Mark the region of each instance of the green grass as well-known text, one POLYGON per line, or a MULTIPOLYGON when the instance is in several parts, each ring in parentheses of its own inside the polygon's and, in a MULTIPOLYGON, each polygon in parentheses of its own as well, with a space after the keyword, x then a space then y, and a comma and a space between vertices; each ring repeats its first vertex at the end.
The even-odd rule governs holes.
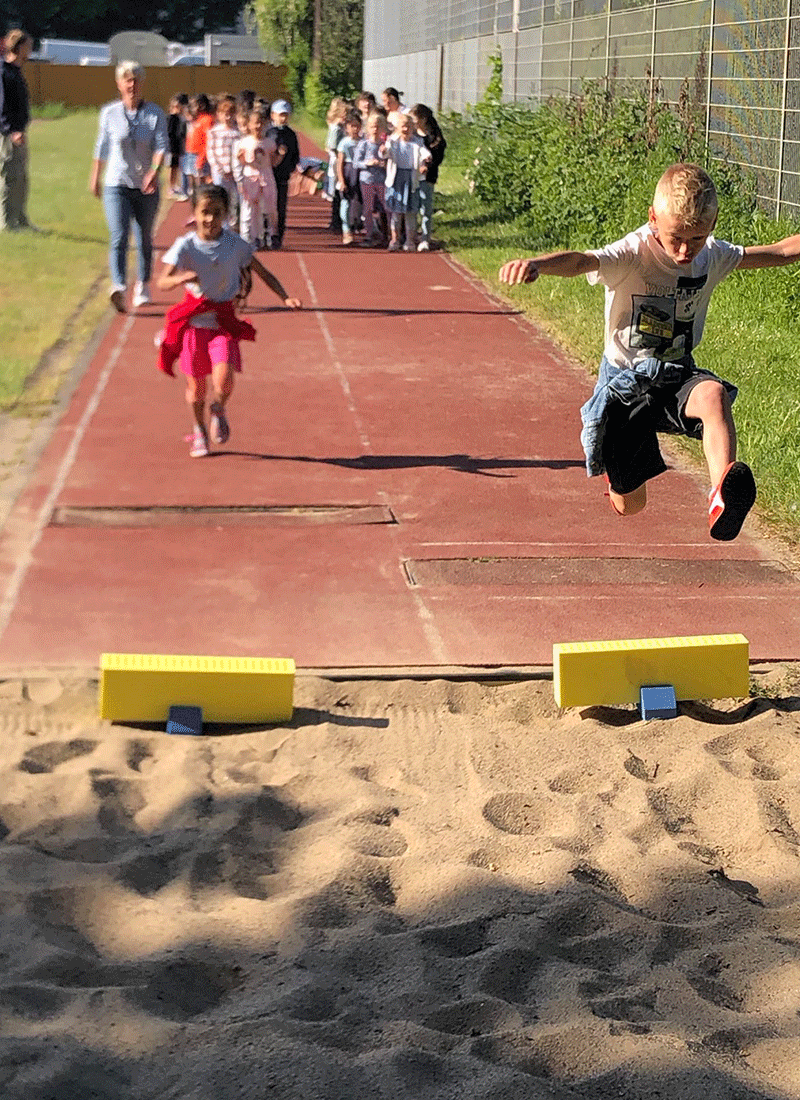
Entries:
POLYGON ((104 293, 77 310, 92 286, 105 270, 108 240, 101 204, 88 192, 88 178, 97 123, 97 111, 80 111, 52 119, 34 121, 29 129, 31 190, 28 216, 43 232, 0 233, 0 345, 3 349, 0 377, 0 409, 22 408, 28 411, 52 398, 52 386, 43 390, 41 384, 26 389, 26 383, 46 352, 61 344, 67 334, 76 342, 87 339, 108 307, 104 293))
MULTIPOLYGON (((739 444, 739 456, 753 466, 759 484, 759 512, 780 534, 794 543, 800 541, 800 356, 800 329, 796 320, 800 298, 800 265, 785 268, 735 273, 715 291, 696 362, 741 387, 734 408, 739 444)), ((603 349, 603 288, 589 286, 585 279, 542 278, 534 284, 510 290, 500 285, 497 272, 504 261, 543 252, 529 228, 503 218, 470 194, 464 176, 468 144, 461 133, 440 173, 436 204, 435 233, 455 257, 482 279, 493 293, 519 307, 558 344, 594 376, 603 349)), ((679 440, 682 450, 702 462, 699 446, 679 440)), ((639 225, 648 218, 644 209, 639 225)))

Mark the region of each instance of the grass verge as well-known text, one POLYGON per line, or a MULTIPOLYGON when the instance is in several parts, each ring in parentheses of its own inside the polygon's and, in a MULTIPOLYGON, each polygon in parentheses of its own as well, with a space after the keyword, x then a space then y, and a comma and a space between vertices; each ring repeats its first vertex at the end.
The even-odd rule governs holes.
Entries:
MULTIPOLYGON (((795 365, 800 359, 800 332, 795 321, 800 293, 800 266, 733 274, 715 292, 696 362, 741 387, 734 409, 739 441, 739 456, 754 467, 759 487, 759 513, 776 533, 796 546, 800 541, 800 376, 795 365)), ((585 279, 542 278, 534 284, 509 290, 499 284, 498 271, 503 261, 544 251, 530 227, 499 215, 492 205, 479 201, 469 190, 464 174, 468 159, 469 140, 460 127, 441 171, 437 190, 435 230, 453 256, 481 278, 492 292, 520 309, 594 376, 603 349, 603 289, 589 286, 585 279)), ((677 439, 682 451, 702 464, 699 446, 677 439)), ((646 222, 647 210, 642 210, 640 224, 646 222)), ((579 431, 577 398, 575 432, 579 431)), ((608 242, 598 239, 597 248, 608 242)))
POLYGON ((63 373, 69 368, 69 350, 84 346, 109 306, 100 285, 105 272, 108 242, 101 204, 89 193, 87 185, 98 114, 93 109, 34 121, 29 130, 31 189, 28 215, 41 232, 0 233, 0 296, 4 304, 0 317, 0 344, 3 348, 3 369, 0 373, 0 410, 35 416, 49 409, 63 373), (45 362, 51 370, 38 369, 45 362))

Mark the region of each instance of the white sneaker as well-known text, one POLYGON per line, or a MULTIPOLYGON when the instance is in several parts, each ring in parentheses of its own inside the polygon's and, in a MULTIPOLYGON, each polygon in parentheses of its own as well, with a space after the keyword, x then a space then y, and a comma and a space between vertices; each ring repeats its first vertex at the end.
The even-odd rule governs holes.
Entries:
POLYGON ((137 282, 135 285, 132 300, 132 304, 134 308, 149 304, 152 301, 148 285, 137 282))
POLYGON ((430 243, 426 240, 422 240, 417 247, 417 252, 426 252, 430 251, 430 243))
POLYGON ((191 444, 190 449, 190 457, 196 458, 205 457, 209 454, 208 439, 205 428, 196 424, 192 434, 189 438, 191 444))
POLYGON ((109 301, 118 313, 126 313, 125 294, 125 287, 114 286, 110 292, 109 297, 109 301))

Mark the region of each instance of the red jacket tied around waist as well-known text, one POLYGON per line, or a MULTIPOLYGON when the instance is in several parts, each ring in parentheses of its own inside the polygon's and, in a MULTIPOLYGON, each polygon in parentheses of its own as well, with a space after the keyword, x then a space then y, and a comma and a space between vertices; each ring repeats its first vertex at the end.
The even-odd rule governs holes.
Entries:
POLYGON ((205 297, 196 297, 187 292, 183 300, 167 312, 159 352, 158 366, 161 371, 174 377, 173 365, 180 356, 184 334, 192 319, 202 313, 214 312, 219 328, 237 340, 255 341, 256 331, 250 323, 236 316, 232 301, 221 302, 213 301, 205 297))

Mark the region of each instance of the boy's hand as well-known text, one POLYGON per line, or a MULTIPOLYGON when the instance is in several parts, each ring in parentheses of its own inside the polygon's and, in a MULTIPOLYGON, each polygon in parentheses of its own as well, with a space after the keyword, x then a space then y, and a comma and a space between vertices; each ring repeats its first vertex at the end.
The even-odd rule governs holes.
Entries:
POLYGON ((535 282, 539 275, 538 268, 533 260, 518 259, 509 261, 501 267, 499 274, 500 282, 510 285, 535 282))
POLYGON ((285 307, 292 309, 302 309, 302 303, 300 299, 291 297, 287 297, 284 301, 285 307))
POLYGON ((185 270, 175 277, 177 284, 187 284, 196 281, 198 277, 196 272, 189 270, 185 270))

